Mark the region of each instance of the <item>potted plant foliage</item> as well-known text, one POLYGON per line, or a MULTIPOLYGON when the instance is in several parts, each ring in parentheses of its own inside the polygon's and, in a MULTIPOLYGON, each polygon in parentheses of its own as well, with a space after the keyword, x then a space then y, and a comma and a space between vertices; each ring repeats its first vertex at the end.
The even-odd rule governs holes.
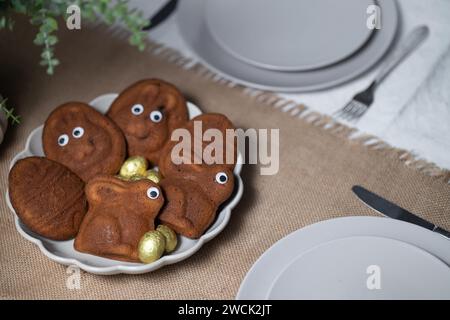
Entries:
MULTIPOLYGON (((130 33, 129 41, 131 45, 137 46, 142 51, 145 47, 144 41, 146 33, 141 30, 149 24, 148 19, 144 18, 141 11, 129 7, 128 0, 0 0, 0 29, 7 29, 14 33, 14 18, 18 15, 24 15, 28 17, 31 25, 37 26, 37 32, 33 42, 42 48, 40 64, 44 67, 49 75, 53 74, 55 69, 61 62, 56 58, 54 49, 58 42, 57 36, 55 33, 58 29, 58 18, 62 17, 66 19, 69 17, 68 8, 74 5, 78 6, 81 18, 92 21, 99 19, 110 25, 117 23, 122 24, 130 33)), ((12 123, 17 123, 21 120, 13 114, 13 109, 9 109, 6 105, 6 100, 0 98, 1 105, 0 114, 0 143, 3 138, 4 132, 7 128, 1 124, 7 119, 12 123)))

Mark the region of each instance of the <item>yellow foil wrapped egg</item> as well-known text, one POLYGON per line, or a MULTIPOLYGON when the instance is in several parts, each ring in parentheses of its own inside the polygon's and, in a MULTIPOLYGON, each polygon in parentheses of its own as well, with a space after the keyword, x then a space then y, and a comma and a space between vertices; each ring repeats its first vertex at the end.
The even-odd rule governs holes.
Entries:
POLYGON ((146 233, 141 239, 138 245, 138 255, 141 262, 148 264, 153 262, 159 259, 163 254, 165 250, 166 246, 166 239, 164 235, 158 231, 154 230, 146 233))
POLYGON ((132 181, 138 181, 144 179, 145 179, 145 177, 138 175, 134 175, 132 176, 127 180, 132 181))
POLYGON ((163 234, 165 238, 166 242, 165 251, 166 253, 170 253, 174 251, 177 245, 178 240, 176 234, 173 230, 168 227, 164 225, 159 225, 156 230, 163 234))
POLYGON ((125 178, 130 178, 133 176, 145 176, 147 169, 148 164, 146 159, 142 157, 138 156, 134 156, 127 159, 123 164, 120 170, 120 176, 124 177, 125 178))
POLYGON ((152 169, 153 170, 150 170, 146 171, 145 177, 150 180, 157 184, 159 184, 162 178, 160 172, 152 169))

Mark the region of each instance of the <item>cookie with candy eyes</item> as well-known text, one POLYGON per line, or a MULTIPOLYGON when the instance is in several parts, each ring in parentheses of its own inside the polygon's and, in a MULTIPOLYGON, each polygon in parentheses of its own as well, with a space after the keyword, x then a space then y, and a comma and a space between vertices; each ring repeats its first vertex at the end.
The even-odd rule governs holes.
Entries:
POLYGON ((234 188, 234 177, 233 173, 227 166, 219 165, 204 165, 196 167, 186 167, 181 174, 174 174, 162 180, 160 184, 164 192, 166 203, 158 217, 161 222, 180 234, 190 238, 199 238, 207 229, 215 219, 219 206, 231 196, 234 188))
POLYGON ((66 167, 58 163, 45 158, 37 157, 28 157, 15 163, 9 174, 9 195, 13 206, 22 223, 34 232, 44 237, 54 240, 65 240, 72 239, 77 234, 83 218, 87 211, 87 203, 84 191, 84 182, 75 174, 66 167))
POLYGON ((197 164, 198 163, 206 165, 211 164, 223 164, 231 170, 233 170, 237 159, 237 138, 234 136, 235 129, 232 123, 226 116, 216 113, 207 113, 197 116, 188 122, 176 132, 178 137, 183 137, 176 140, 170 140, 164 147, 162 151, 159 165, 161 173, 165 176, 169 176, 183 169, 189 163, 197 164), (189 143, 185 144, 184 136, 190 136, 189 143), (183 145, 188 145, 191 149, 185 150, 183 145), (184 163, 182 167, 178 166, 177 163, 184 163), (227 132, 232 133, 233 135, 227 134, 227 132))
POLYGON ((58 162, 66 166, 87 182, 96 175, 101 174, 113 174, 117 173, 126 156, 126 143, 123 135, 120 129, 113 121, 100 113, 85 103, 77 102, 71 102, 62 105, 55 109, 46 120, 43 132, 43 146, 45 155, 50 159, 58 162))
POLYGON ((164 81, 157 79, 152 79, 148 80, 142 80, 130 86, 121 93, 112 104, 107 114, 121 129, 125 136, 127 142, 128 156, 142 156, 146 158, 154 165, 158 164, 161 150, 170 137, 173 130, 182 126, 188 119, 188 113, 185 99, 181 92, 174 86, 164 81))
POLYGON ((234 129, 233 125, 230 120, 223 115, 210 113, 198 116, 190 121, 181 129, 188 133, 190 149, 186 150, 177 150, 180 141, 169 141, 162 150, 159 168, 164 178, 161 183, 167 202, 158 218, 163 222, 177 232, 189 238, 198 238, 204 233, 214 220, 219 206, 231 196, 234 188, 234 178, 233 171, 236 161, 236 138, 226 139, 226 129, 234 129), (219 143, 215 146, 220 147, 220 151, 213 151, 209 142, 202 139, 209 129, 215 129, 219 143), (198 131, 200 131, 199 151, 195 148, 198 131), (212 162, 203 157, 209 155, 218 156, 212 162), (231 161, 227 162, 227 152, 231 161), (200 124, 201 130, 197 130, 200 124), (220 157, 216 152, 221 153, 220 157))
POLYGON ((138 245, 141 238, 146 232, 155 229, 154 221, 164 203, 164 199, 160 188, 150 180, 146 179, 137 181, 126 181, 110 176, 98 176, 89 181, 85 190, 89 206, 89 210, 84 219, 74 243, 74 248, 78 251, 116 260, 135 262, 139 262, 138 251, 138 245))

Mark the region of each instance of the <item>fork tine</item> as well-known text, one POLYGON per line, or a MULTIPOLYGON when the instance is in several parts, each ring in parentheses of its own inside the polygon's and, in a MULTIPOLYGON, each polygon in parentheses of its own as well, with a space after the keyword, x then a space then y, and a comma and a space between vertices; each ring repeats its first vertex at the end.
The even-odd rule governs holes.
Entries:
POLYGON ((337 116, 335 117, 351 122, 356 121, 362 117, 368 109, 373 102, 374 95, 373 95, 376 83, 377 82, 372 82, 372 84, 364 90, 358 93, 341 109, 336 113, 332 115, 337 116))
POLYGON ((345 106, 338 110, 333 113, 333 117, 334 116, 338 118, 342 118, 349 110, 351 108, 352 100, 345 105, 345 106))
POLYGON ((365 105, 361 104, 360 106, 360 110, 356 113, 355 112, 354 119, 355 120, 357 120, 361 118, 365 113, 368 109, 369 108, 365 105))
POLYGON ((344 112, 342 107, 341 109, 337 110, 335 113, 334 112, 332 116, 336 118, 341 118, 344 112))
POLYGON ((335 117, 339 118, 345 108, 344 106, 343 108, 341 108, 332 113, 332 116, 335 117))
POLYGON ((336 115, 339 119, 345 120, 349 122, 353 122, 357 121, 368 109, 368 106, 354 99, 353 99, 343 108, 336 115))
POLYGON ((342 119, 347 120, 349 120, 352 116, 356 108, 358 107, 354 100, 352 100, 349 104, 350 107, 348 108, 347 112, 343 115, 342 119))
POLYGON ((348 109, 346 113, 343 117, 344 120, 350 121, 359 108, 359 107, 358 103, 354 100, 352 100, 350 104, 350 108, 348 109))
POLYGON ((352 102, 352 107, 346 115, 344 120, 351 121, 353 120, 355 116, 358 112, 360 108, 360 106, 357 102, 353 101, 352 102))

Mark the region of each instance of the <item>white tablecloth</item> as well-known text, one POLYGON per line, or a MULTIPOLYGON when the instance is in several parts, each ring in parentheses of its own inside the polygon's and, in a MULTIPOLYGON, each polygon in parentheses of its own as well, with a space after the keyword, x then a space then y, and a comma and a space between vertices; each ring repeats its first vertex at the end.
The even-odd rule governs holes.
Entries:
MULTIPOLYGON (((450 0, 398 0, 401 16, 399 39, 403 38, 405 34, 417 25, 422 24, 428 25, 431 31, 429 39, 394 71, 377 90, 375 102, 368 112, 356 125, 360 132, 376 135, 393 146, 411 151, 418 157, 435 163, 441 167, 450 169, 450 0)), ((371 81, 378 68, 377 67, 363 76, 338 87, 318 92, 297 94, 279 94, 283 97, 306 104, 311 109, 322 113, 329 114, 342 107, 354 94, 367 86, 371 81)), ((186 56, 196 59, 195 55, 188 47, 178 32, 175 14, 149 33, 149 37, 168 46, 176 49, 186 56)), ((149 17, 168 0, 131 0, 131 4, 141 8, 149 17)))

